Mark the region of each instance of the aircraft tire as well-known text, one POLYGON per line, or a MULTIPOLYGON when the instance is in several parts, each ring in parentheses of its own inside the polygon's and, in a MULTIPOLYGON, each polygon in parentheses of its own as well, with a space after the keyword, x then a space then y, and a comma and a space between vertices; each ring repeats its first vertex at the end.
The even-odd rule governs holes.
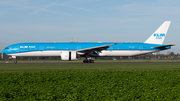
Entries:
POLYGON ((91 63, 91 60, 87 60, 87 63, 91 63))
POLYGON ((83 60, 83 63, 94 63, 94 60, 83 60))
POLYGON ((88 60, 83 60, 83 63, 88 63, 88 60))
POLYGON ((89 60, 90 62, 88 63, 94 63, 94 60, 89 60))
POLYGON ((17 60, 16 61, 15 59, 14 64, 17 64, 17 60))

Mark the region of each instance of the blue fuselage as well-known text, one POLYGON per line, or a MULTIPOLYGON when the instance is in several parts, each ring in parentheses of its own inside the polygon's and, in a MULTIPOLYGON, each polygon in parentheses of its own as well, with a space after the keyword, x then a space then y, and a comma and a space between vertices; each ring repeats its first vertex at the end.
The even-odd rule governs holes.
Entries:
MULTIPOLYGON (((80 42, 76 43, 75 42, 73 43, 20 43, 11 45, 6 47, 2 52, 6 54, 22 53, 26 52, 41 51, 58 51, 56 50, 65 51, 77 51, 79 50, 88 48, 101 46, 110 44, 114 44, 116 42, 107 42, 99 43, 91 42, 87 43, 89 42, 79 43, 80 42)), ((137 50, 144 51, 159 51, 163 50, 170 49, 169 47, 160 48, 160 49, 153 48, 151 47, 164 46, 162 45, 156 44, 138 43, 120 43, 113 45, 106 49, 108 51, 128 51, 126 50, 133 51, 139 51, 137 50)))

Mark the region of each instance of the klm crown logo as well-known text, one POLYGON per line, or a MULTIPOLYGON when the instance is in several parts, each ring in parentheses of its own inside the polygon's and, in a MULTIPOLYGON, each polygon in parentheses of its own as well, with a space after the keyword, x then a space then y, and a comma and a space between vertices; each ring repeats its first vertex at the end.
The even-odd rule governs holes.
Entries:
POLYGON ((165 33, 154 33, 154 37, 156 37, 156 39, 162 39, 162 37, 165 37, 165 33))

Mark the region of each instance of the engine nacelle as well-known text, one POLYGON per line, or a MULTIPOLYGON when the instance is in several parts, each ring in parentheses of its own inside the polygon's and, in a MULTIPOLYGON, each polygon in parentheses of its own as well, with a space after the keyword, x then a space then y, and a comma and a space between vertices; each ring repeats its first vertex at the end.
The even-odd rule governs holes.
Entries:
POLYGON ((72 60, 77 60, 77 52, 75 51, 62 51, 61 56, 61 60, 69 61, 72 60))

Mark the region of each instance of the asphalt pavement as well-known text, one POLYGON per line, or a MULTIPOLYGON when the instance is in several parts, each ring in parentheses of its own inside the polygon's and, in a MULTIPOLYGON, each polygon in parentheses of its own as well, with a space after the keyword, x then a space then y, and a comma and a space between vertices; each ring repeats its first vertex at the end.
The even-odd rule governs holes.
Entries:
MULTIPOLYGON (((180 62, 99 62, 95 63, 97 62, 93 63, 78 63, 80 62, 76 63, 64 63, 60 62, 62 63, 16 63, 19 64, 30 64, 28 65, 33 64, 180 64, 180 62)), ((6 65, 11 64, 17 65, 13 63, 0 63, 0 65, 3 65, 8 64, 6 65)))

